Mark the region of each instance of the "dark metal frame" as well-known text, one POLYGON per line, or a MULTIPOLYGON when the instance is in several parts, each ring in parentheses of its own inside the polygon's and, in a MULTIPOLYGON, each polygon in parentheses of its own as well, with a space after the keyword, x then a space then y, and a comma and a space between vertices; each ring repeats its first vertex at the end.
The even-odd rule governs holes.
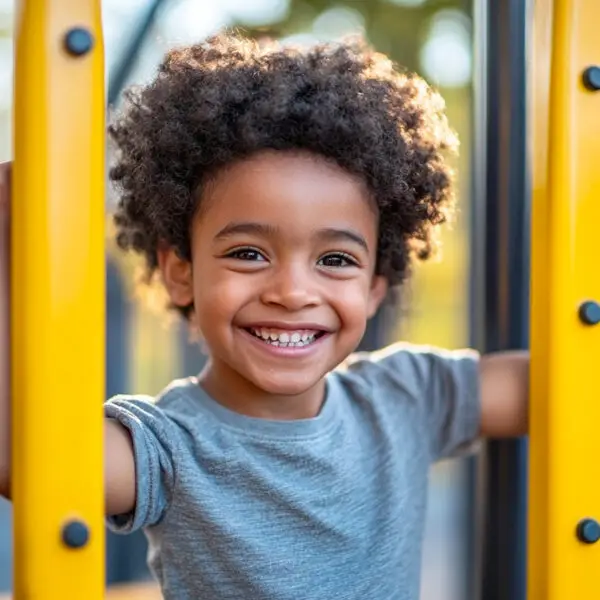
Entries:
MULTIPOLYGON (((530 188, 527 169, 526 54, 528 3, 523 0, 481 0, 477 8, 475 52, 479 67, 475 82, 475 116, 473 242, 473 320, 471 326, 474 344, 484 352, 528 347, 529 309, 529 230, 530 188)), ((525 440, 491 441, 486 444, 481 457, 478 506, 481 510, 482 541, 477 596, 486 600, 525 600, 526 582, 527 449, 525 440)))

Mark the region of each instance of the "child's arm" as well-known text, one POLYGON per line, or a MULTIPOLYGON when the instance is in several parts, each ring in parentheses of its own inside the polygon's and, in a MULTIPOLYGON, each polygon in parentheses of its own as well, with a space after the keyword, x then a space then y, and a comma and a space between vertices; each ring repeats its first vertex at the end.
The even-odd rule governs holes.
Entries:
POLYGON ((105 434, 104 441, 105 445, 104 456, 105 495, 106 507, 105 511, 107 515, 119 515, 131 512, 135 508, 136 488, 136 476, 133 445, 130 432, 117 421, 112 419, 105 419, 105 434))
MULTIPOLYGON (((11 438, 10 433, 10 390, 9 379, 10 363, 9 359, 10 351, 9 324, 10 320, 9 303, 10 288, 9 284, 10 244, 10 163, 0 163, 0 495, 10 499, 11 438)), ((126 429, 113 420, 105 419, 105 468, 106 510, 107 514, 123 514, 132 510, 135 503, 135 468, 132 444, 130 436, 126 429)))
POLYGON ((482 401, 481 432, 483 436, 492 438, 519 437, 528 433, 529 375, 529 353, 522 351, 492 353, 481 358, 481 394, 482 401))

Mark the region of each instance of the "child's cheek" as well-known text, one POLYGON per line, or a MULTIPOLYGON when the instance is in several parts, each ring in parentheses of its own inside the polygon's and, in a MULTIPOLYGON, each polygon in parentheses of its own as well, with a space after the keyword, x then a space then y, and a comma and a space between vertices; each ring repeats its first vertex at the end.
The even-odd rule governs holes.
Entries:
POLYGON ((257 287, 249 279, 248 275, 225 270, 221 270, 218 274, 208 272, 204 278, 195 281, 195 294, 197 298, 196 307, 202 313, 198 316, 203 320, 203 314, 215 318, 231 320, 239 309, 256 295, 257 287), (218 276, 209 276, 214 274, 218 276))
POLYGON ((346 327, 359 327, 364 326, 368 311, 368 288, 359 279, 351 282, 347 282, 343 290, 339 290, 336 294, 331 296, 331 303, 346 327))

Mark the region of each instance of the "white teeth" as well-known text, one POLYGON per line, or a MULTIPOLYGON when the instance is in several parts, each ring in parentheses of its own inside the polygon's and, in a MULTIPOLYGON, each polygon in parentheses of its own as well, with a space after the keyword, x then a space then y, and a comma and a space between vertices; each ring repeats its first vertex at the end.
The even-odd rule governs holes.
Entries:
POLYGON ((257 337, 264 341, 268 344, 280 347, 302 347, 310 344, 314 342, 316 338, 317 331, 295 331, 291 332, 287 331, 279 331, 266 328, 251 328, 250 331, 257 337))

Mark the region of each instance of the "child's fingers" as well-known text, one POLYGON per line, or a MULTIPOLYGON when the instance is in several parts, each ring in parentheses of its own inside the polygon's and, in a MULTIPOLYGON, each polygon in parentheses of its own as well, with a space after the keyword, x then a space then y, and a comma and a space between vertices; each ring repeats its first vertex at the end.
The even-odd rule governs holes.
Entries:
POLYGON ((8 288, 10 249, 10 213, 11 191, 11 162, 0 163, 0 285, 4 291, 8 288))
MULTIPOLYGON (((10 183, 11 173, 11 163, 0 163, 0 407, 5 407, 8 402, 7 398, 9 393, 8 387, 9 375, 9 325, 10 317, 9 313, 10 297, 10 209, 11 187, 10 183)), ((0 440, 8 439, 4 431, 0 431, 0 440)), ((5 428, 9 425, 5 422, 0 424, 0 429, 5 428)), ((4 408, 2 408, 2 418, 6 421, 4 408)))
POLYGON ((12 164, 9 162, 0 163, 0 216, 2 228, 8 225, 8 220, 5 218, 8 216, 10 208, 11 192, 11 168, 12 164))

